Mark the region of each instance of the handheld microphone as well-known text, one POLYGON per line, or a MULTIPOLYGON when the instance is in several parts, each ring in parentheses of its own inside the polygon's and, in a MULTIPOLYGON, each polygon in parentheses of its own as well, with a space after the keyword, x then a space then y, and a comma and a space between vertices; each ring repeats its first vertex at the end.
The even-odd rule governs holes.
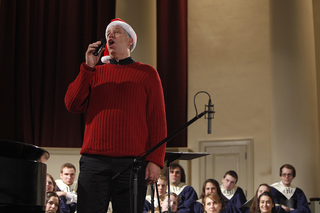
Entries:
POLYGON ((211 134, 212 130, 211 132, 212 128, 212 120, 214 117, 214 106, 211 101, 211 97, 209 100, 208 107, 208 118, 207 116, 208 122, 208 134, 211 134))
POLYGON ((106 38, 103 38, 99 41, 101 41, 101 43, 95 50, 93 54, 94 56, 98 56, 103 48, 106 44, 106 38))

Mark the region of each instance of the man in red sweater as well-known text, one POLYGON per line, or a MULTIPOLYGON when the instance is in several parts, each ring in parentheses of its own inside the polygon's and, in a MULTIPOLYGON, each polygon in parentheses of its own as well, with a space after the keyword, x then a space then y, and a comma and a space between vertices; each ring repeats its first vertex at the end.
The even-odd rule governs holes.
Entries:
MULTIPOLYGON (((130 55, 137 43, 137 35, 130 25, 120 19, 113 19, 106 29, 106 42, 105 54, 101 61, 107 64, 96 66, 102 53, 94 57, 93 52, 102 42, 98 41, 89 45, 85 55, 85 62, 80 65, 80 72, 75 80, 70 84, 65 97, 65 105, 70 112, 79 113, 87 112, 83 145, 81 150, 80 169, 78 184, 78 213, 97 212, 105 213, 111 198, 113 213, 126 213, 133 209, 132 197, 132 182, 131 171, 127 170, 112 181, 112 177, 122 171, 133 162, 135 157, 148 150, 166 137, 166 125, 164 97, 160 78, 157 71, 151 66, 133 60, 130 55)), ((138 212, 142 212, 146 191, 146 185, 156 183, 164 164, 165 144, 147 157, 145 161, 141 163, 141 169, 139 173, 138 212)))

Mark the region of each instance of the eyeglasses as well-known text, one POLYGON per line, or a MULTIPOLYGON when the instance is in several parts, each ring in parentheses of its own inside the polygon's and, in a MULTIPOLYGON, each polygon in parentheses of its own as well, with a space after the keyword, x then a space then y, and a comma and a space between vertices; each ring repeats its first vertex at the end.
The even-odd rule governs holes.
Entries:
POLYGON ((287 173, 289 174, 283 173, 280 175, 283 177, 289 176, 287 177, 292 177, 294 175, 290 173, 287 173))

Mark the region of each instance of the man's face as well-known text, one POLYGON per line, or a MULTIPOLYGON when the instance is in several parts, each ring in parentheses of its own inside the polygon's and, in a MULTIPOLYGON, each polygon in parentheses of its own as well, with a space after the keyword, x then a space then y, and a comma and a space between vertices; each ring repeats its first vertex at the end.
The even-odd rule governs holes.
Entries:
POLYGON ((236 184, 236 180, 237 182, 236 178, 232 177, 232 176, 227 174, 225 178, 222 179, 223 185, 224 188, 228 190, 232 190, 236 184))
POLYGON ((170 181, 171 185, 177 186, 181 181, 181 172, 179 167, 177 167, 173 169, 170 169, 170 181))
POLYGON ((112 26, 108 28, 107 35, 107 47, 109 51, 111 58, 118 59, 123 59, 122 56, 127 55, 129 49, 129 54, 130 52, 130 47, 133 42, 133 39, 128 37, 125 31, 122 27, 118 26, 112 26))
POLYGON ((280 178, 281 178, 281 180, 284 185, 284 186, 288 187, 290 186, 293 179, 294 179, 293 175, 292 170, 285 167, 282 170, 280 178))
POLYGON ((64 184, 65 183, 67 185, 72 185, 74 183, 75 175, 75 170, 73 168, 69 168, 65 167, 65 169, 64 167, 61 174, 60 172, 60 176, 64 184))
POLYGON ((209 182, 207 184, 206 182, 205 191, 205 195, 208 195, 214 192, 217 193, 217 189, 215 185, 213 183, 209 182))
POLYGON ((158 180, 157 184, 159 195, 160 196, 166 193, 167 187, 167 182, 165 180, 159 179, 158 180))

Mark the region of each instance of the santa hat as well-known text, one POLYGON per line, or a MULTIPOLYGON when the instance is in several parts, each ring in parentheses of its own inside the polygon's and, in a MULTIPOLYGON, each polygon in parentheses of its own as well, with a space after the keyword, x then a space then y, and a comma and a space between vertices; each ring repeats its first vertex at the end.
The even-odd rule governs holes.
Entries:
MULTIPOLYGON (((119 26, 123 28, 133 39, 133 43, 130 48, 131 52, 135 49, 138 39, 137 35, 133 29, 130 25, 119 18, 118 18, 111 20, 111 21, 107 27, 106 29, 105 36, 107 39, 107 35, 108 29, 112 26, 119 26)), ((109 63, 110 58, 108 49, 106 43, 105 47, 105 50, 104 55, 101 59, 102 63, 109 63)))

